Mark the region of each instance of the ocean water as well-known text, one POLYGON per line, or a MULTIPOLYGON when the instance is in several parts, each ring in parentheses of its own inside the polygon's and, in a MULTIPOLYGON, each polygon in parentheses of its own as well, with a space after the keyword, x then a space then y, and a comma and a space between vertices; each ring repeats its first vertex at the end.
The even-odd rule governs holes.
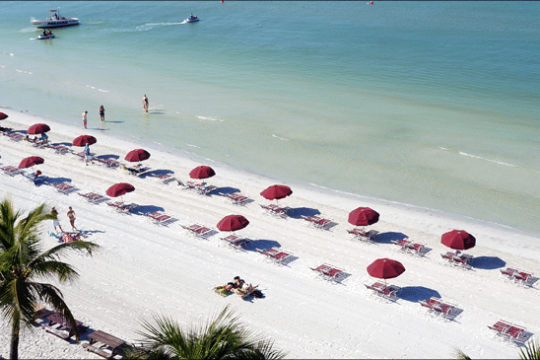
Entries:
POLYGON ((294 182, 309 183, 371 197, 427 207, 489 221, 540 234, 540 2, 374 2, 248 2, 206 2, 4 2, 0 20, 0 105, 67 123, 81 124, 81 111, 89 110, 89 127, 192 153, 248 171, 294 182), (35 41, 39 32, 29 23, 31 18, 43 18, 58 6, 65 17, 79 17, 81 26, 54 30, 56 40, 35 41), (149 115, 142 110, 141 98, 145 93, 151 102, 149 115), (101 124, 97 114, 100 104, 106 108, 106 123, 101 124), (189 24, 184 21, 191 12, 200 17, 199 23, 189 24))

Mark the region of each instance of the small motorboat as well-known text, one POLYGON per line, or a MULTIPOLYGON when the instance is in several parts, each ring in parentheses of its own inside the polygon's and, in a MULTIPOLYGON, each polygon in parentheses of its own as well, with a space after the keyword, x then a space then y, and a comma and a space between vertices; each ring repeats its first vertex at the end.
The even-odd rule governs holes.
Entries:
POLYGON ((55 35, 51 32, 47 32, 49 33, 43 34, 43 33, 36 37, 37 40, 42 40, 55 38, 55 35))
POLYGON ((75 18, 69 18, 61 17, 59 7, 58 10, 49 10, 49 12, 53 14, 44 20, 32 20, 31 23, 39 28, 49 28, 64 27, 76 25, 79 25, 79 19, 75 18))
POLYGON ((191 13, 189 17, 185 20, 189 23, 194 22, 198 22, 199 20, 197 16, 195 16, 191 13))

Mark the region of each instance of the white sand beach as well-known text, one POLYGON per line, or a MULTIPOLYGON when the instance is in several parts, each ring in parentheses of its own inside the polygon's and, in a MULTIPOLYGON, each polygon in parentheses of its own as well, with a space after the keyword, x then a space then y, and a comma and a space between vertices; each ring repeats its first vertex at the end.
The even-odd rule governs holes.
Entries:
MULTIPOLYGON (((65 196, 48 185, 37 186, 20 175, 11 177, 0 171, 0 194, 11 197, 17 209, 28 210, 44 202, 58 209, 63 230, 71 230, 66 214, 71 205, 77 214, 76 225, 101 247, 92 257, 75 253, 67 259, 81 275, 77 282, 60 287, 76 319, 89 326, 89 332, 82 335, 81 344, 88 342, 88 333, 100 329, 132 343, 140 339, 141 319, 151 320, 153 314, 170 315, 186 326, 210 318, 229 304, 248 328, 274 339, 276 347, 289 353, 288 358, 450 358, 457 347, 473 358, 517 358, 519 347, 498 337, 487 327, 503 319, 523 327, 536 339, 540 334, 540 313, 536 310, 540 300, 539 281, 532 287, 521 286, 502 277, 500 269, 515 267, 540 275, 540 240, 519 231, 430 210, 386 202, 370 202, 362 197, 331 190, 291 184, 293 195, 279 202, 294 209, 289 219, 281 219, 267 215, 258 205, 271 203, 259 195, 262 189, 282 181, 239 171, 208 160, 203 163, 161 150, 144 147, 152 157, 143 163, 155 170, 172 170, 177 179, 187 182, 189 170, 200 165, 210 165, 217 173, 207 182, 229 192, 235 189, 255 201, 239 207, 216 193, 206 196, 151 177, 140 178, 129 175, 127 171, 94 164, 89 166, 73 155, 60 155, 49 149, 38 149, 26 141, 16 142, 0 135, 0 164, 17 166, 23 158, 34 155, 46 159, 39 169, 52 181, 68 180, 82 193, 93 192, 103 194, 113 183, 128 182, 135 186, 135 191, 123 197, 124 201, 139 204, 140 208, 130 215, 119 214, 105 204, 91 204, 75 192, 65 196), (396 301, 386 301, 363 286, 378 281, 367 274, 366 267, 378 258, 390 258, 401 262, 407 269, 402 275, 387 282, 403 288, 396 301), (466 252, 476 257, 471 270, 449 265, 440 255, 450 250, 440 243, 441 234, 454 229, 463 229, 476 236, 477 246, 466 252), (380 232, 372 244, 355 240, 345 231, 354 227, 347 223, 348 212, 360 206, 368 206, 380 213, 380 221, 368 228, 380 232), (250 221, 249 226, 237 233, 252 240, 245 251, 234 250, 219 238, 226 236, 215 228, 219 220, 229 214, 241 214, 250 221), (237 294, 222 298, 212 291, 213 287, 227 283, 236 275, 260 287, 265 298, 242 300, 237 294), (430 313, 417 302, 439 296, 459 308, 458 314, 452 321, 430 313), (268 249, 273 245, 298 257, 285 266, 273 264, 257 252, 256 248, 268 249), (337 284, 322 280, 311 268, 324 263, 333 264, 347 273, 337 284), (423 258, 405 253, 390 241, 406 237, 431 249, 423 258), (315 229, 299 216, 318 213, 338 223, 328 230, 315 229), (139 213, 162 210, 179 220, 167 226, 158 226, 139 213), (179 225, 203 224, 216 231, 205 240, 193 237, 179 225)), ((0 125, 24 131, 32 124, 44 122, 50 125, 49 139, 54 143, 71 143, 76 136, 87 134, 95 136, 99 141, 90 147, 95 155, 116 155, 121 163, 127 152, 142 146, 109 135, 105 132, 57 123, 8 109, 0 109, 10 116, 0 125)), ((21 358, 57 359, 62 358, 100 358, 73 341, 67 342, 38 328, 25 330, 21 336, 19 353, 21 358)), ((9 356, 10 331, 6 323, 0 319, 0 356, 9 356)), ((43 230, 44 245, 56 246, 59 240, 48 235, 53 223, 45 223, 43 230)))

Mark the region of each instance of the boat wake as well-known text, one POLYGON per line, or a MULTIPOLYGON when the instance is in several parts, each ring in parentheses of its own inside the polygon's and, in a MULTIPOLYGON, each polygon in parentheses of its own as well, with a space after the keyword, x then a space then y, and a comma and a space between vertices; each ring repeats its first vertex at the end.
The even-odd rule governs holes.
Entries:
POLYGON ((184 20, 184 22, 164 23, 149 23, 142 25, 136 27, 136 31, 148 31, 152 29, 153 27, 158 26, 165 26, 180 25, 186 22, 184 20))
POLYGON ((277 138, 283 141, 289 141, 289 139, 284 138, 277 136, 273 134, 271 135, 275 138, 277 138))

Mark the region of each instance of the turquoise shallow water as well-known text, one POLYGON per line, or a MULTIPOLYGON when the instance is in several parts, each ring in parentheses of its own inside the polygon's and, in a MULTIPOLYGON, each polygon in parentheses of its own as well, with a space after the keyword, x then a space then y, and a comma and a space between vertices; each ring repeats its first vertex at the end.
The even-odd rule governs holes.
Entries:
POLYGON ((312 183, 363 195, 439 209, 540 233, 540 152, 540 55, 540 3, 528 2, 377 2, 372 6, 364 2, 209 2, 121 2, 3 3, 0 48, 0 104, 64 122, 79 124, 81 111, 89 110, 89 126, 195 153, 242 169, 291 181, 312 183), (81 18, 81 26, 54 30, 57 38, 51 41, 33 41, 38 32, 30 23, 30 17, 40 18, 60 4, 63 15, 81 18), (107 124, 99 124, 97 109, 102 103, 106 109, 107 124), (150 98, 150 113, 145 115, 140 104, 143 93, 150 98), (191 11, 202 19, 198 24, 183 23, 191 11))

